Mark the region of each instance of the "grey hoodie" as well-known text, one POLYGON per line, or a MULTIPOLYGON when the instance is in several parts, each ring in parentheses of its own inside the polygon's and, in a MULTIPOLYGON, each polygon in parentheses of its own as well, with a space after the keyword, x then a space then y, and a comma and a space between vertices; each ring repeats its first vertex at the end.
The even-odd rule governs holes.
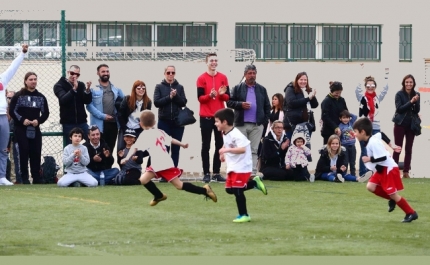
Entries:
POLYGON ((73 174, 83 173, 87 171, 87 170, 86 166, 89 164, 90 160, 87 148, 86 146, 80 144, 77 146, 72 145, 74 144, 69 144, 64 148, 63 155, 63 164, 66 168, 65 167, 65 172, 73 174), (74 152, 77 148, 81 150, 81 156, 79 157, 75 157, 74 152))

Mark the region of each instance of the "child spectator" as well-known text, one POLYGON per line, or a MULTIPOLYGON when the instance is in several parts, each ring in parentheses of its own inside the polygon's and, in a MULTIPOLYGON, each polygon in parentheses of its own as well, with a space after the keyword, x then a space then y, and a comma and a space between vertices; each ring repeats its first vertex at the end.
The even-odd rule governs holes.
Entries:
POLYGON ((89 164, 90 160, 87 148, 83 145, 80 144, 83 138, 84 131, 79 127, 75 127, 70 131, 69 136, 72 142, 64 148, 63 155, 63 165, 65 166, 65 170, 66 174, 58 180, 57 185, 61 187, 66 187, 75 182, 77 182, 86 186, 91 187, 97 186, 98 184, 97 180, 90 175, 87 171, 86 166, 89 164))
POLYGON ((293 134, 292 145, 289 147, 285 157, 286 170, 292 169, 294 173, 294 177, 296 181, 310 180, 312 182, 314 181, 314 177, 311 178, 307 168, 308 162, 307 156, 310 156, 311 152, 309 148, 305 146, 306 142, 304 133, 297 133, 293 134))
MULTIPOLYGON (((119 173, 112 181, 110 184, 119 185, 137 185, 141 184, 139 180, 142 173, 142 168, 141 164, 143 163, 143 158, 149 154, 146 150, 145 152, 138 150, 132 155, 132 159, 128 160, 125 164, 120 164, 121 171, 119 173)), ((127 156, 130 151, 131 146, 135 143, 137 136, 137 132, 133 129, 127 128, 124 132, 123 138, 126 145, 124 149, 118 151, 118 161, 127 156)))
POLYGON ((177 140, 172 138, 162 130, 158 129, 154 127, 156 123, 154 114, 149 110, 144 110, 140 116, 140 125, 144 131, 140 134, 138 139, 130 148, 130 150, 125 158, 121 160, 121 164, 125 165, 126 163, 137 150, 148 151, 151 158, 151 165, 147 168, 145 173, 139 179, 141 183, 154 197, 154 199, 150 201, 150 206, 154 206, 167 199, 167 195, 162 193, 151 180, 153 178, 164 178, 175 186, 179 190, 184 190, 191 193, 204 195, 208 198, 212 199, 212 201, 217 202, 217 198, 211 187, 207 184, 202 187, 196 186, 191 183, 183 183, 179 178, 184 170, 174 167, 173 161, 166 149, 166 145, 174 144, 188 149, 188 144, 181 143, 177 140))
MULTIPOLYGON (((372 170, 373 174, 370 178, 366 189, 378 196, 388 200, 388 211, 392 212, 397 204, 406 214, 402 222, 411 222, 414 220, 418 219, 418 214, 409 204, 406 200, 397 193, 403 189, 403 186, 398 166, 390 155, 381 141, 381 139, 389 143, 391 142, 384 133, 380 132, 372 135, 372 121, 368 118, 361 118, 354 123, 353 127, 357 140, 365 142, 367 156, 363 156, 362 160, 368 170, 372 170)), ((389 145, 396 152, 400 152, 402 148, 395 145, 389 145)))
POLYGON ((232 109, 226 108, 217 111, 214 115, 215 121, 215 125, 220 132, 222 132, 224 145, 219 151, 220 160, 227 163, 227 178, 225 184, 226 192, 229 194, 234 194, 236 198, 236 202, 239 214, 233 221, 237 223, 250 222, 251 219, 247 211, 246 202, 244 191, 251 189, 256 188, 263 192, 263 194, 267 195, 267 191, 265 186, 259 176, 255 176, 252 180, 250 179, 252 171, 252 159, 250 142, 237 128, 233 127, 234 117, 234 113, 232 109))
POLYGON ((347 110, 343 110, 339 116, 340 121, 339 128, 341 131, 340 140, 341 138, 341 146, 345 147, 345 149, 348 159, 349 160, 345 161, 347 169, 350 168, 350 173, 352 176, 356 176, 356 149, 355 145, 356 141, 354 132, 352 128, 353 124, 357 120, 357 116, 351 113, 347 110))
POLYGON ((358 181, 362 182, 359 177, 352 176, 346 172, 347 157, 346 152, 342 149, 339 136, 334 134, 328 138, 327 145, 323 147, 320 151, 320 157, 318 161, 315 175, 316 179, 326 180, 327 181, 343 183, 345 180, 350 181, 358 181))

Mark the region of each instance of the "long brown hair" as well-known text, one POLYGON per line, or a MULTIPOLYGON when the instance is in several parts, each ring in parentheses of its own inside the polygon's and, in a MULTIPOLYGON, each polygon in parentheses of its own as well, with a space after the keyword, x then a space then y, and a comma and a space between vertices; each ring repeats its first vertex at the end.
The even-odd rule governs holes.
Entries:
POLYGON ((327 142, 327 143, 326 147, 330 158, 332 158, 336 155, 339 155, 341 152, 341 144, 340 137, 338 135, 334 134, 330 136, 327 142), (331 144, 333 141, 334 140, 338 140, 339 143, 339 147, 335 154, 332 154, 331 144))
POLYGON ((146 86, 144 82, 140 80, 136 80, 133 85, 132 88, 132 89, 128 102, 128 106, 131 111, 134 111, 136 108, 136 102, 137 98, 136 93, 136 87, 140 86, 144 86, 145 88, 145 94, 144 94, 142 99, 143 101, 143 109, 146 109, 150 99, 148 96, 147 90, 146 86))
POLYGON ((303 93, 298 83, 298 81, 302 76, 306 76, 307 77, 307 81, 306 90, 309 94, 312 90, 313 89, 309 87, 309 80, 308 76, 306 72, 302 72, 298 73, 293 83, 294 88, 294 92, 297 94, 299 93, 303 93))
MULTIPOLYGON (((272 101, 275 96, 278 100, 278 108, 279 110, 283 110, 284 97, 283 96, 281 93, 277 93, 272 96, 272 101)), ((276 111, 275 106, 274 107, 273 104, 271 109, 274 111, 276 111)))
POLYGON ((401 90, 405 92, 406 92, 405 85, 406 78, 407 79, 411 78, 413 80, 414 86, 413 84, 412 90, 410 96, 411 97, 415 96, 416 94, 415 90, 416 82, 414 76, 410 74, 409 74, 405 76, 402 81, 402 88, 401 90))
POLYGON ((25 94, 26 90, 27 92, 27 87, 26 82, 29 77, 33 75, 36 76, 37 79, 37 74, 33 72, 27 72, 24 77, 24 87, 20 89, 21 94, 25 94))

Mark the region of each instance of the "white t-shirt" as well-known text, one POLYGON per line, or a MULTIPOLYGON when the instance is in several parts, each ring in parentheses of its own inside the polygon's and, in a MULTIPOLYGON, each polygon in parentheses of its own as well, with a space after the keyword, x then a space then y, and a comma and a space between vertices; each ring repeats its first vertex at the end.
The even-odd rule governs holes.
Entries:
POLYGON ((395 162, 391 156, 391 155, 385 147, 381 140, 382 138, 381 133, 376 133, 376 134, 370 137, 366 147, 367 151, 367 156, 369 157, 373 157, 376 159, 386 156, 388 158, 384 161, 374 163, 370 162, 365 163, 366 167, 371 170, 374 171, 377 164, 378 165, 384 166, 388 168, 388 172, 394 167, 398 167, 398 166, 395 162))
MULTIPOLYGON (((152 169, 156 172, 175 167, 174 166, 172 159, 170 155, 167 151, 166 147, 171 145, 172 138, 166 133, 162 130, 155 128, 153 128, 148 130, 144 130, 139 136, 136 142, 131 146, 130 150, 136 149, 143 151, 147 150, 150 155, 151 159, 151 165, 152 169)), ((127 159, 135 152, 129 152, 126 158, 127 159)))
POLYGON ((242 147, 246 147, 245 153, 241 154, 225 153, 224 155, 227 166, 227 173, 232 172, 241 173, 245 173, 252 172, 252 158, 251 151, 250 142, 237 128, 233 128, 231 131, 226 134, 223 134, 224 147, 231 148, 242 147))

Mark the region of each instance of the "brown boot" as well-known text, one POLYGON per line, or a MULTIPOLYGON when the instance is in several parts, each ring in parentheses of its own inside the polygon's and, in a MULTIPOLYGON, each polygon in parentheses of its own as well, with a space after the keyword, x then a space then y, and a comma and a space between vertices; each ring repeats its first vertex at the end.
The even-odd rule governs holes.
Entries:
POLYGON ((403 172, 403 178, 410 178, 409 173, 407 172, 403 172))

